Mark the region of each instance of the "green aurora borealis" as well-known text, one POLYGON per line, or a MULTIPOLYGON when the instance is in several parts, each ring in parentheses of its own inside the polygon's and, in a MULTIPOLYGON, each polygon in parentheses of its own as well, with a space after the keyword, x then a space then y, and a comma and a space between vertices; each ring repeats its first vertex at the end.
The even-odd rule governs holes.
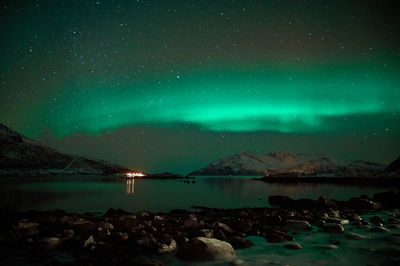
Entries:
POLYGON ((380 3, 372 1, 17 1, 7 1, 1 4, 0 121, 31 137, 68 152, 87 154, 149 171, 171 170, 183 173, 221 156, 249 149, 264 151, 283 150, 306 153, 323 152, 346 158, 375 160, 386 163, 398 156, 400 131, 400 49, 399 32, 390 2, 380 3))

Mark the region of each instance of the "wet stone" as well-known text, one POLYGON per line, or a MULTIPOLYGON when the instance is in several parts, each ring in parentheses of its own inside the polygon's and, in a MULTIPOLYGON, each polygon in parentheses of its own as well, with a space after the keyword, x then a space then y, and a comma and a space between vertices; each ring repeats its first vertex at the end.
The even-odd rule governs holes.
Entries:
POLYGON ((342 225, 341 224, 331 223, 326 223, 323 227, 323 231, 329 233, 340 233, 344 232, 344 229, 342 225))
POLYGON ((373 216, 372 218, 371 216, 370 222, 375 225, 380 226, 384 224, 385 222, 383 218, 379 216, 373 216))
POLYGON ((285 228, 288 230, 294 230, 307 231, 311 230, 311 226, 307 221, 301 220, 289 220, 285 221, 285 228))
POLYGON ((198 237, 186 242, 179 248, 177 253, 177 257, 183 260, 194 261, 209 261, 222 260, 235 259, 236 255, 233 247, 229 243, 212 238, 208 238, 198 237))

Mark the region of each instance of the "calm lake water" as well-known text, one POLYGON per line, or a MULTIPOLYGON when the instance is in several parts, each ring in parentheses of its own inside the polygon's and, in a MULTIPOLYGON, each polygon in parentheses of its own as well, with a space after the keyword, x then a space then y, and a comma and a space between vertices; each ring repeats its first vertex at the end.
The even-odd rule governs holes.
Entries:
POLYGON ((129 211, 145 210, 150 211, 167 211, 178 208, 186 209, 195 206, 203 206, 221 208, 258 207, 268 206, 268 197, 272 195, 286 195, 296 199, 303 198, 311 198, 316 199, 322 195, 335 199, 346 200, 352 197, 364 194, 372 196, 374 193, 384 191, 391 188, 376 188, 365 186, 345 186, 330 184, 273 184, 252 180, 252 177, 198 177, 194 179, 195 183, 186 184, 180 180, 167 179, 169 180, 147 179, 123 180, 116 178, 78 176, 76 177, 51 177, 18 179, 14 178, 2 178, 0 182, 0 207, 11 208, 21 210, 49 210, 58 208, 72 212, 103 212, 111 208, 119 208, 129 211))

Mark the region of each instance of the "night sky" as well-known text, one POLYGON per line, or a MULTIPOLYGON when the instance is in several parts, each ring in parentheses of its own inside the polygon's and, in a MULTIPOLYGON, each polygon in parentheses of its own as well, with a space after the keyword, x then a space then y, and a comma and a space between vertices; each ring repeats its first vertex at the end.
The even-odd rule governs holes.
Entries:
POLYGON ((297 153, 326 153, 346 159, 362 159, 388 163, 400 155, 400 37, 397 11, 390 1, 309 1, 305 0, 261 1, 171 1, 96 1, 71 0, 67 1, 0 1, 0 121, 24 134, 65 152, 92 156, 148 172, 171 171, 185 174, 223 156, 247 150, 265 153, 272 151, 287 151, 297 153))

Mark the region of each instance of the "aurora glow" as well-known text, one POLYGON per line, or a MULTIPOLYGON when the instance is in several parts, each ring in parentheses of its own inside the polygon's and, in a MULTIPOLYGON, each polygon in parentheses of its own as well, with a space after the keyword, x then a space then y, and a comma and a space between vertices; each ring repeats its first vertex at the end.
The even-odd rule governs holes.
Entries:
POLYGON ((395 138, 400 136, 400 37, 394 5, 372 1, 309 1, 302 0, 264 1, 79 1, 5 1, 0 4, 1 47, 0 76, 0 121, 32 138, 36 138, 63 150, 87 154, 141 168, 160 169, 171 155, 180 162, 169 162, 172 169, 188 169, 190 163, 182 162, 189 158, 165 147, 164 155, 156 162, 154 153, 163 147, 160 140, 177 144, 186 143, 182 151, 194 151, 193 145, 213 139, 210 145, 197 153, 197 157, 207 162, 224 154, 249 149, 271 149, 263 144, 254 144, 253 133, 262 138, 278 138, 292 144, 291 148, 281 144, 274 148, 302 152, 321 151, 345 157, 376 160, 386 162, 397 154, 400 144, 395 138), (123 150, 119 143, 141 148, 143 140, 147 146, 141 152, 153 151, 140 165, 136 164, 139 159, 125 153, 109 155, 109 149, 123 150), (358 143, 352 152, 332 150, 329 138, 311 146, 309 136, 340 138, 342 143, 358 143), (239 142, 235 149, 226 148, 211 152, 211 146, 222 147, 222 139, 232 135, 231 142, 239 142), (366 151, 365 141, 372 138, 378 146, 387 147, 381 151, 366 151), (103 139, 113 134, 112 147, 102 148, 103 139), (150 137, 139 140, 137 131, 161 138, 156 141, 150 137), (303 137, 310 143, 300 143, 296 140, 303 137))
POLYGON ((185 123, 194 124, 207 130, 224 131, 250 131, 261 130, 296 133, 303 132, 318 132, 334 129, 325 118, 334 117, 382 113, 395 113, 399 111, 398 88, 399 78, 390 73, 367 75, 350 67, 343 73, 343 67, 330 67, 316 71, 311 69, 299 71, 298 69, 282 70, 266 67, 262 70, 246 71, 221 71, 186 74, 180 74, 178 79, 170 76, 156 80, 147 80, 146 89, 140 89, 143 83, 135 83, 119 84, 118 88, 109 87, 92 89, 87 92, 83 90, 76 94, 65 96, 65 103, 54 112, 54 119, 49 122, 60 135, 76 132, 87 132, 95 134, 101 131, 129 125, 151 125, 166 126, 170 124, 185 123), (123 93, 119 92, 122 87, 123 93), (67 130, 73 128, 71 132, 67 130))

